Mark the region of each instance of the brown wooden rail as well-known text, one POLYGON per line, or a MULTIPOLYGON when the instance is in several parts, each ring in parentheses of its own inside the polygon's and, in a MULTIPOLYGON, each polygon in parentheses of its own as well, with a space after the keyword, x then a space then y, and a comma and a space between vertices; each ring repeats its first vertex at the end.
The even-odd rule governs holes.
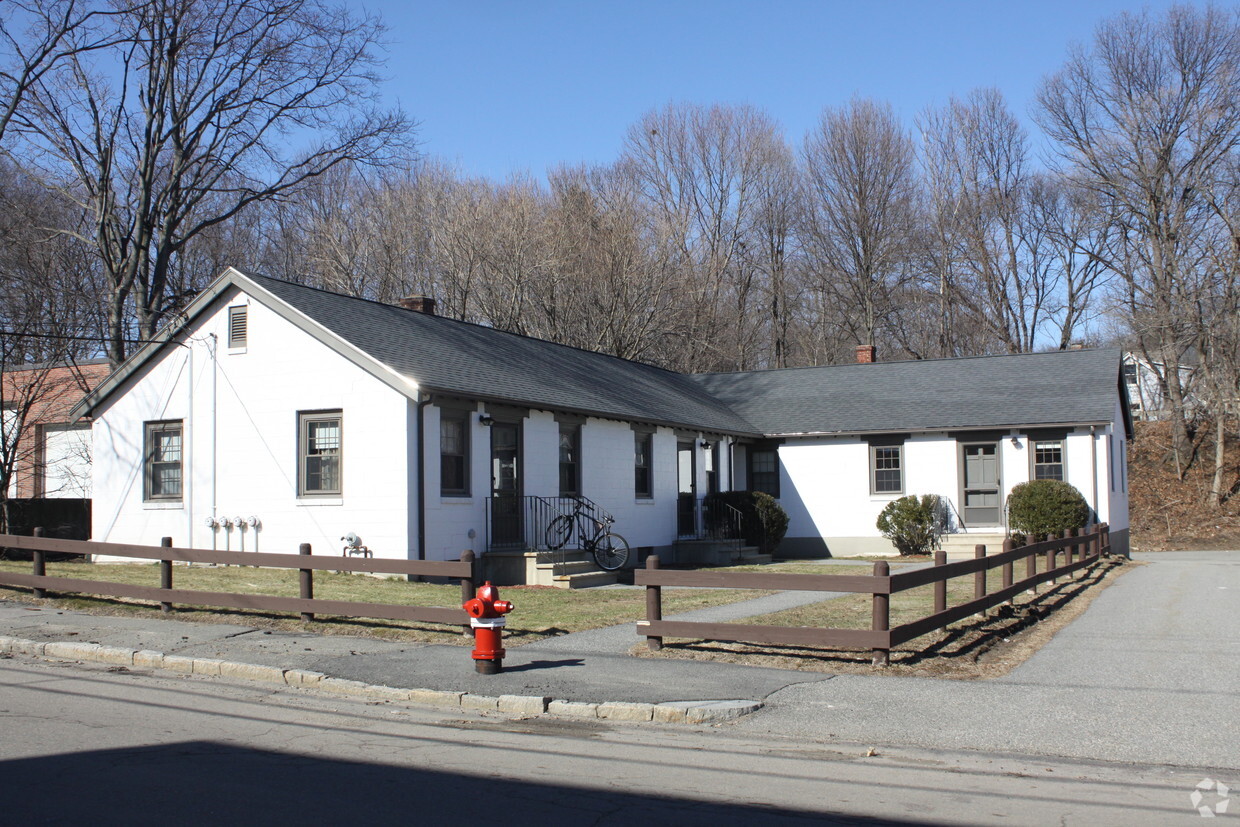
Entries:
POLYGON ((646 569, 635 572, 635 584, 647 587, 647 618, 637 624, 637 634, 645 636, 652 651, 662 648, 663 637, 672 637, 872 651, 875 665, 886 665, 892 648, 1010 600, 1021 592, 1070 575, 1110 553, 1109 527, 1101 523, 1088 533, 1067 532, 1061 537, 1016 548, 1009 538, 999 554, 987 554, 984 545, 975 546, 975 558, 947 564, 944 552, 936 552, 934 566, 891 575, 887 562, 875 562, 872 575, 853 576, 661 570, 657 556, 648 557, 646 569), (871 628, 867 630, 670 621, 662 620, 661 588, 666 586, 823 591, 870 594, 873 600, 871 628), (934 606, 932 614, 890 629, 890 594, 934 584, 934 606), (946 606, 947 580, 970 575, 974 578, 974 599, 952 607, 946 606), (987 593, 987 573, 996 568, 1002 569, 999 590, 987 593), (1016 565, 1023 562, 1023 576, 1016 580, 1016 565))
POLYGON ((38 528, 33 536, 0 535, 0 547, 32 551, 32 574, 0 572, 0 584, 31 588, 36 597, 46 597, 48 590, 145 600, 159 603, 163 611, 168 612, 177 604, 299 613, 303 620, 312 620, 317 613, 341 616, 425 622, 469 627, 469 617, 463 609, 316 599, 313 595, 313 571, 324 570, 434 577, 461 581, 462 602, 474 596, 474 552, 464 551, 460 561, 416 561, 312 555, 310 544, 301 544, 298 554, 240 552, 173 547, 168 537, 160 547, 44 538, 38 528), (299 571, 300 597, 289 597, 176 589, 173 585, 173 562, 258 566, 299 571), (45 555, 49 552, 159 560, 161 585, 157 587, 45 575, 45 555))

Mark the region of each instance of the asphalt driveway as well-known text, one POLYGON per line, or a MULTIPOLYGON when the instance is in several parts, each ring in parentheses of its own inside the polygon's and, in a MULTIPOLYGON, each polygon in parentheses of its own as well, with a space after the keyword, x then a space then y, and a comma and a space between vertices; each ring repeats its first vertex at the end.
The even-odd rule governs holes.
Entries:
POLYGON ((1134 555, 1146 564, 1126 573, 1037 654, 1006 677, 985 682, 843 675, 825 681, 791 686, 769 697, 767 709, 738 726, 775 733, 815 735, 864 742, 1020 752, 1093 759, 1240 769, 1240 556, 1240 552, 1174 552, 1134 555))

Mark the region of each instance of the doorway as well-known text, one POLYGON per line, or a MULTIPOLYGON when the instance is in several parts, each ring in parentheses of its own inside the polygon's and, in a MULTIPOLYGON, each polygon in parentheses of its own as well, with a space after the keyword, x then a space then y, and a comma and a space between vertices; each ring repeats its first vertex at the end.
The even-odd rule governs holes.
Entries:
POLYGON ((962 445, 962 517, 966 527, 985 526, 998 526, 1002 524, 999 455, 997 442, 962 445))
POLYGON ((493 545, 504 546, 520 545, 524 538, 520 470, 520 424, 495 422, 491 426, 491 536, 493 545))
POLYGON ((696 478, 695 445, 694 441, 678 441, 677 448, 678 490, 677 527, 679 537, 692 537, 697 535, 696 520, 696 478))

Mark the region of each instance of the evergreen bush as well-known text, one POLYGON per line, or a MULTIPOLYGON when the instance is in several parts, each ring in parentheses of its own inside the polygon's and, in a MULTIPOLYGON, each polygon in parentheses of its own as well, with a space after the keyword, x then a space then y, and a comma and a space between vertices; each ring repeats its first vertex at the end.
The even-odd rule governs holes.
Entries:
POLYGON ((936 495, 909 495, 890 502, 879 515, 876 524, 884 536, 891 540, 901 555, 916 555, 929 553, 934 541, 934 531, 940 500, 936 495))
POLYGON ((1068 483, 1056 480, 1035 480, 1014 486, 1008 500, 1009 528, 1014 532, 1018 532, 1035 542, 1046 539, 1049 535, 1061 533, 1066 530, 1084 527, 1089 521, 1091 510, 1085 499, 1075 487, 1068 483))
POLYGON ((746 491, 727 491, 707 496, 707 507, 713 512, 717 510, 717 503, 722 503, 737 509, 742 514, 742 530, 745 544, 758 547, 763 554, 773 554, 786 533, 789 521, 786 513, 774 498, 762 492, 746 491))

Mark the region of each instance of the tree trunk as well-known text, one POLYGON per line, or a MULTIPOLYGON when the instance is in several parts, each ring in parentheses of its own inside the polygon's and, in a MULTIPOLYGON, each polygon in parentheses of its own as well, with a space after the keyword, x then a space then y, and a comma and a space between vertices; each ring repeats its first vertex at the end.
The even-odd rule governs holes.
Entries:
POLYGON ((1217 507, 1222 507, 1226 494, 1224 487, 1225 452, 1225 428, 1226 418, 1224 409, 1221 405, 1216 417, 1215 454, 1214 459, 1214 472, 1212 490, 1212 504, 1217 507))

